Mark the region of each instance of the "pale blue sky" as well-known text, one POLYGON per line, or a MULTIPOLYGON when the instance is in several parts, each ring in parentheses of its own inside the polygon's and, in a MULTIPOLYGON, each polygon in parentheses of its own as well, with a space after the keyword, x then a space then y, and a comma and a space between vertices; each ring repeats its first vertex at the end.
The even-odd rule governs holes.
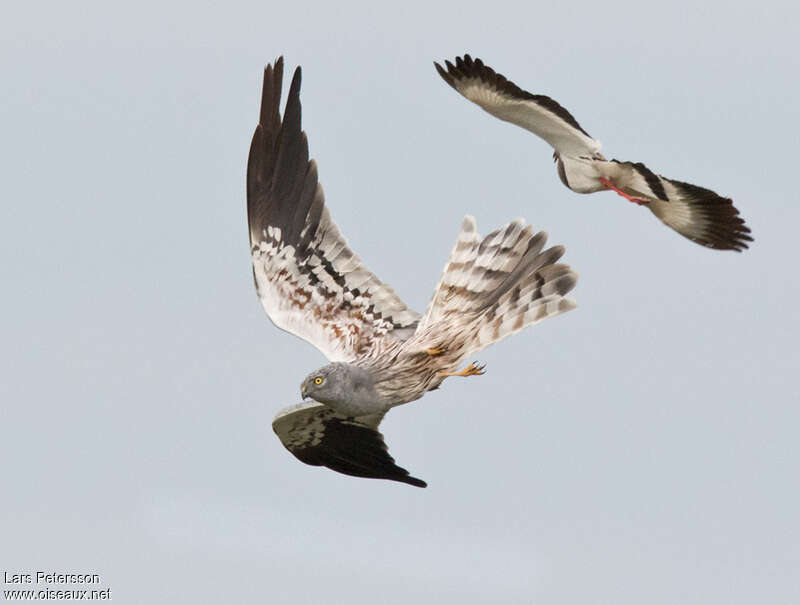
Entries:
POLYGON ((596 603, 622 605, 794 603, 800 591, 797 371, 800 367, 797 276, 798 12, 795 4, 768 1, 750 5, 581 1, 573 3, 278 3, 263 2, 17 3, 0 22, 0 117, 2 312, 0 569, 98 572, 117 603, 596 603), (391 413, 382 427, 398 463, 430 483, 425 491, 394 483, 353 479, 295 462, 271 432, 275 411, 297 400, 299 381, 325 360, 313 347, 272 327, 255 297, 249 266, 244 191, 245 161, 258 110, 262 67, 279 55, 304 68, 303 119, 332 214, 357 254, 418 311, 426 305, 465 213, 475 214, 483 234, 520 215, 567 247, 566 259, 579 273, 578 310, 536 326, 484 352, 485 377, 447 382, 442 389, 391 413), (649 213, 610 193, 579 196, 561 186, 545 143, 478 110, 441 82, 431 63, 468 51, 526 88, 559 99, 614 158, 643 161, 657 172, 732 196, 753 230, 755 244, 743 254, 706 251, 665 228, 649 213))

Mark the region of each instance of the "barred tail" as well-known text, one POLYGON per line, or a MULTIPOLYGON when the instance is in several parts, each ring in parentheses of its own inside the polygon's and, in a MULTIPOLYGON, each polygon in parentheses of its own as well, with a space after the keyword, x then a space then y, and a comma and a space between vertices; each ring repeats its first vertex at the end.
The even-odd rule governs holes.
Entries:
POLYGON ((474 218, 468 215, 464 220, 461 232, 426 313, 420 323, 418 333, 440 322, 460 324, 462 329, 456 331, 464 340, 459 344, 463 355, 470 355, 530 325, 574 308, 576 303, 563 297, 576 285, 577 275, 568 265, 556 263, 565 251, 562 245, 543 250, 547 237, 545 232, 534 233, 532 228, 519 219, 481 239, 477 232, 474 218))

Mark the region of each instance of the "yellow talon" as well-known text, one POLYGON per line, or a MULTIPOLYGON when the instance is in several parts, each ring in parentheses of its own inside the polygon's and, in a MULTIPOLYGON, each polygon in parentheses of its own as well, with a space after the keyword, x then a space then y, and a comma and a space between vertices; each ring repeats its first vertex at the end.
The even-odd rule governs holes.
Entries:
POLYGON ((438 376, 444 377, 457 376, 464 377, 481 375, 485 373, 485 364, 477 365, 475 364, 478 362, 474 362, 461 371, 455 372, 438 372, 438 376))

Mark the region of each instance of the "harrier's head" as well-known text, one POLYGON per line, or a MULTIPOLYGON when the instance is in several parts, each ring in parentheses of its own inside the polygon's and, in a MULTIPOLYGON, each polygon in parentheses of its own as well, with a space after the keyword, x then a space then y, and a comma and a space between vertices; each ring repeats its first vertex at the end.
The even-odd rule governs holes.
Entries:
POLYGON ((375 406, 379 402, 374 386, 374 381, 368 370, 352 364, 339 362, 334 362, 314 371, 305 378, 301 385, 301 394, 303 398, 310 397, 319 402, 327 405, 338 412, 351 416, 358 416, 364 413, 375 413, 375 406))

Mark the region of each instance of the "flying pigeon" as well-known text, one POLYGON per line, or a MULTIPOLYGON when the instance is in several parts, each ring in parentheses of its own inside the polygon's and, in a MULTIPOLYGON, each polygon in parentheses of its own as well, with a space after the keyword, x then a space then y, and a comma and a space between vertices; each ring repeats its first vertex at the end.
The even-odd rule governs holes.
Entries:
POLYGON ((645 206, 664 223, 685 237, 701 245, 714 249, 743 251, 752 240, 749 229, 730 199, 702 187, 658 175, 641 163, 606 159, 600 152, 601 144, 584 130, 570 112, 549 96, 530 94, 476 58, 466 54, 455 59, 455 64, 445 60, 446 69, 434 62, 439 75, 460 94, 497 118, 517 125, 544 139, 553 149, 559 177, 563 184, 576 193, 588 193, 611 190, 632 202, 645 206))

